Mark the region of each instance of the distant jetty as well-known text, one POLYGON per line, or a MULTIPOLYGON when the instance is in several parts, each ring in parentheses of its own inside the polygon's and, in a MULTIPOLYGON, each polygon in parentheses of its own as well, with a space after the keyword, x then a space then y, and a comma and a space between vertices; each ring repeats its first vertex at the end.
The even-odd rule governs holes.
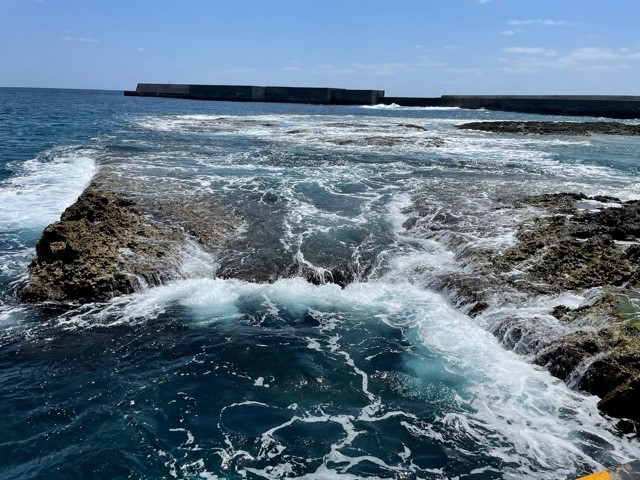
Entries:
POLYGON ((623 119, 640 118, 640 96, 560 96, 556 95, 544 96, 498 95, 445 95, 438 97, 385 97, 385 90, 368 90, 316 87, 248 86, 230 85, 153 84, 148 83, 139 83, 135 91, 124 91, 125 96, 178 98, 197 100, 251 102, 297 103, 323 105, 376 105, 380 104, 413 107, 451 107, 505 111, 536 114, 605 117, 623 119))
POLYGON ((375 105, 383 102, 384 96, 384 91, 378 90, 359 90, 335 88, 260 86, 214 85, 166 84, 155 84, 139 83, 135 91, 124 91, 125 96, 163 97, 218 101, 254 102, 296 103, 326 105, 375 105))

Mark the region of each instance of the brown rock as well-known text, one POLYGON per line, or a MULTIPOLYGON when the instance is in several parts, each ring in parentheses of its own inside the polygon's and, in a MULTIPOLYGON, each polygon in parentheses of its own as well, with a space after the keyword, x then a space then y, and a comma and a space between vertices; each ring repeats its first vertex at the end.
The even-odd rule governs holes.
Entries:
POLYGON ((561 122, 539 121, 496 121, 494 122, 472 122, 464 124, 458 126, 457 128, 498 133, 532 134, 543 135, 568 135, 572 136, 583 135, 600 134, 634 136, 640 136, 640 125, 631 125, 618 122, 561 122))
POLYGON ((618 386, 617 388, 606 395, 598 404, 599 409, 604 412, 613 417, 631 419, 640 422, 640 375, 635 377, 618 386))
POLYGON ((67 208, 59 221, 46 227, 36 247, 36 256, 29 267, 30 283, 18 293, 23 301, 78 301, 82 302, 106 300, 116 295, 134 291, 143 282, 155 284, 165 280, 170 269, 168 256, 175 248, 174 243, 178 238, 175 232, 146 220, 141 216, 132 200, 108 190, 96 181, 87 188, 74 204, 67 208))

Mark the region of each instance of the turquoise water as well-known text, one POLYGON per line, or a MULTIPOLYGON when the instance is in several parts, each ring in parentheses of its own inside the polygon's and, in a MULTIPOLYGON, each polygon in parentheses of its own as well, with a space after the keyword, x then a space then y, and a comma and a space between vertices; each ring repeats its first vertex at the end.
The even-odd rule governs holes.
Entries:
MULTIPOLYGON (((454 126, 467 120, 530 118, 523 115, 481 111, 223 103, 123 97, 121 92, 0 88, 0 478, 424 478, 428 479, 569 478, 639 457, 640 445, 616 431, 614 422, 598 415, 597 398, 577 393, 501 345, 490 333, 490 318, 473 319, 451 306, 452 297, 433 288, 433 279, 444 273, 464 273, 453 234, 464 236, 467 247, 497 251, 513 243, 514 225, 526 212, 507 208, 511 200, 531 193, 573 191, 639 199, 639 140, 613 137, 514 137, 459 131, 454 126), (41 231, 71 204, 100 169, 108 169, 125 187, 164 203, 175 199, 212 200, 242 221, 246 232, 226 250, 212 255, 190 244, 172 282, 96 305, 20 305, 14 294, 26 282, 26 270, 41 231), (439 236, 407 235, 402 227, 408 208, 417 198, 437 223, 439 214, 451 219, 439 236), (344 288, 320 282, 325 269, 346 265, 354 272, 355 281, 344 288), (219 274, 226 265, 258 271, 269 281, 253 283, 219 274), (309 283, 292 264, 317 272, 320 285, 309 283)), ((538 298, 501 306, 511 312, 545 310, 549 305, 583 301, 577 294, 569 298, 538 298)))

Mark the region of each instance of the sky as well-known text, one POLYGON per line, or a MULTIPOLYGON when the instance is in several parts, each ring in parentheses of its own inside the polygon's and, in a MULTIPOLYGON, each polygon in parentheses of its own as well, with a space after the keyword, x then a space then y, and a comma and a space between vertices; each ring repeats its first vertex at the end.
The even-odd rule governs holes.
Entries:
POLYGON ((437 96, 443 94, 619 94, 640 95, 640 0, 327 0, 321 1, 299 0, 0 0, 0 86, 114 89, 135 89, 137 82, 309 86, 383 89, 388 96, 437 96))

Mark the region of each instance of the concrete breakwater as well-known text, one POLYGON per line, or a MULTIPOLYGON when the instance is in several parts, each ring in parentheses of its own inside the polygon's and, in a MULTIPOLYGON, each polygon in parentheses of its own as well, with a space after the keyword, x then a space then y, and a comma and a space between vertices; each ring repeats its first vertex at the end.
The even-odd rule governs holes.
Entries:
POLYGON ((380 104, 413 107, 454 107, 470 109, 483 109, 538 114, 605 117, 627 119, 640 118, 640 96, 563 96, 551 95, 547 96, 495 95, 445 95, 438 97, 387 97, 384 90, 300 87, 217 85, 163 84, 139 83, 135 91, 124 91, 125 96, 160 97, 220 101, 295 103, 327 105, 376 105, 380 104))
POLYGON ((384 96, 384 91, 378 90, 359 90, 332 88, 300 87, 213 85, 165 84, 153 84, 139 83, 135 91, 124 91, 125 96, 141 96, 179 98, 202 100, 250 102, 301 103, 311 104, 330 105, 375 105, 381 103, 384 96))
POLYGON ((605 117, 626 119, 640 118, 640 96, 561 96, 557 95, 541 96, 526 96, 514 95, 510 96, 492 95, 445 95, 435 98, 403 97, 384 97, 383 104, 420 107, 456 107, 470 109, 480 109, 526 113, 554 115, 585 116, 605 117))

